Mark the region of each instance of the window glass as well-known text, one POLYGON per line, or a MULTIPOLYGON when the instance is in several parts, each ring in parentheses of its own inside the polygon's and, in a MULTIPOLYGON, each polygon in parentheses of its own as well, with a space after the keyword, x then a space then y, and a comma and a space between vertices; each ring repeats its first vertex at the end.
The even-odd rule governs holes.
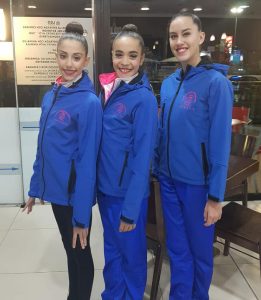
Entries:
POLYGON ((132 23, 136 25, 144 39, 146 47, 146 53, 145 68, 149 76, 155 92, 158 96, 162 80, 176 69, 179 65, 175 58, 170 51, 168 39, 168 24, 172 15, 184 9, 191 12, 197 8, 203 10, 195 12, 201 19, 203 28, 206 34, 205 42, 202 47, 202 55, 207 55, 211 57, 212 61, 230 65, 229 75, 233 84, 235 93, 234 106, 247 106, 250 111, 250 116, 252 124, 261 124, 261 37, 261 1, 255 0, 249 2, 248 7, 242 7, 243 3, 234 6, 237 10, 241 4, 241 9, 232 14, 233 3, 225 0, 216 1, 212 0, 182 1, 158 0, 142 2, 144 1, 113 0, 111 3, 111 31, 114 35, 119 32, 122 26, 128 23, 132 23), (142 7, 147 8, 147 10, 141 10, 142 7))
POLYGON ((0 107, 15 107, 16 105, 15 87, 14 70, 13 54, 12 53, 13 48, 11 30, 10 7, 9 0, 3 0, 0 4, 0 107))

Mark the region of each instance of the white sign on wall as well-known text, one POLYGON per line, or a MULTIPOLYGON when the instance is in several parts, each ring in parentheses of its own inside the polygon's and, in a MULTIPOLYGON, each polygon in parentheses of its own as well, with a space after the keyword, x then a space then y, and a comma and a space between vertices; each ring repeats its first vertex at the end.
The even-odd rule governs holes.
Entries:
POLYGON ((57 50, 57 43, 62 34, 65 32, 66 25, 72 21, 80 23, 84 29, 84 33, 88 43, 90 62, 87 68, 90 78, 93 79, 93 38, 92 19, 90 18, 64 18, 42 17, 13 17, 15 51, 15 55, 17 78, 17 85, 48 85, 55 81, 55 78, 60 74, 57 66, 55 54, 57 50))

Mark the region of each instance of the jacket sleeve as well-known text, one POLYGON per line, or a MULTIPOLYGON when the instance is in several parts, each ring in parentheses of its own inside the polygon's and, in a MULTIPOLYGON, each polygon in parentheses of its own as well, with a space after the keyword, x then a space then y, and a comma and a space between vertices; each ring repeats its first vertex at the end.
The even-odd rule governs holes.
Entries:
MULTIPOLYGON (((30 185, 28 195, 30 197, 36 198, 40 198, 39 189, 39 178, 40 174, 39 161, 40 154, 39 153, 39 145, 38 143, 37 149, 36 158, 33 165, 33 174, 30 181, 30 185)), ((38 141, 39 139, 39 134, 38 136, 38 141)))
POLYGON ((98 151, 100 142, 102 121, 102 110, 99 99, 93 95, 88 102, 81 110, 78 115, 78 153, 75 159, 76 180, 73 198, 73 217, 72 222, 74 226, 85 228, 89 227, 89 224, 92 206, 95 199, 96 169, 96 164, 98 151))
POLYGON ((210 89, 209 106, 210 127, 209 140, 209 185, 208 198, 215 201, 223 201, 225 192, 226 182, 231 140, 231 131, 233 96, 233 90, 230 81, 224 76, 219 76, 212 81, 210 89))
MULTIPOLYGON (((160 108, 158 108, 158 119, 157 126, 156 141, 154 149, 152 167, 152 175, 157 178, 159 174, 160 156, 160 148, 159 150, 160 145, 163 127, 163 123, 164 111, 165 103, 162 103, 162 88, 160 93, 161 99, 160 104, 160 108)), ((162 86, 164 83, 163 81, 162 86)))
POLYGON ((150 91, 148 94, 138 95, 143 98, 145 97, 137 108, 135 112, 133 126, 133 157, 128 162, 128 166, 131 170, 131 176, 130 180, 123 204, 122 211, 122 220, 126 220, 130 223, 136 223, 139 216, 141 204, 149 184, 149 175, 151 164, 155 141, 157 125, 157 100, 150 91))

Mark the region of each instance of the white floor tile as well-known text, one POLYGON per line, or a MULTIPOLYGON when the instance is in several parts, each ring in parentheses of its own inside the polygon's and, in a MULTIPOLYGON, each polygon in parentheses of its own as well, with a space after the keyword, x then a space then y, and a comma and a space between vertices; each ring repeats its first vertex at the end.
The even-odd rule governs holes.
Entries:
MULTIPOLYGON (((0 299, 7 300, 28 300, 32 299, 43 300, 65 300, 67 295, 68 285, 68 277, 66 272, 50 272, 46 273, 36 273, 14 274, 0 274, 0 299)), ((101 270, 96 270, 95 272, 94 281, 91 298, 91 300, 101 300, 101 292, 103 291, 104 287, 103 279, 101 270)))
POLYGON ((95 269, 99 269, 102 270, 104 266, 104 254, 103 233, 103 229, 101 221, 99 212, 98 207, 96 204, 93 208, 92 213, 92 224, 91 237, 91 241, 90 239, 92 253, 95 267, 95 269))
POLYGON ((67 273, 63 272, 53 272, 51 273, 38 273, 16 274, 0 274, 0 299, 3 300, 65 300, 67 294, 68 284, 67 273))
POLYGON ((104 282, 103 277, 102 270, 95 270, 94 279, 93 287, 91 296, 91 300, 101 300, 101 294, 104 289, 104 282))
POLYGON ((234 244, 231 244, 232 247, 240 250, 240 251, 234 250, 235 249, 230 249, 230 254, 236 263, 237 264, 250 264, 259 265, 259 260, 257 259, 259 256, 257 253, 253 252, 241 247, 234 244), (251 256, 247 255, 245 254, 250 254, 251 256), (256 258, 253 258, 254 256, 256 258), (241 252, 245 252, 243 253, 241 252), (251 257, 252 255, 253 257, 251 257))
POLYGON ((223 245, 219 243, 215 243, 213 248, 214 252, 214 265, 226 265, 230 264, 234 265, 234 263, 230 255, 226 256, 223 255, 223 250, 224 246, 223 245))
POLYGON ((3 240, 7 234, 8 231, 6 230, 0 230, 0 246, 3 240))
MULTIPOLYGON (((144 296, 144 300, 146 300, 150 299, 150 294, 152 283, 154 268, 154 264, 155 260, 154 259, 154 254, 153 256, 152 252, 148 251, 147 254, 147 282, 144 296)), ((157 296, 157 300, 160 300, 162 296, 161 290, 159 285, 158 295, 157 296)))
POLYGON ((15 219, 15 218, 19 211, 20 207, 12 207, 0 206, 0 230, 7 229, 9 229, 15 219))
MULTIPOLYGON (((0 300, 66 300, 68 285, 66 258, 61 239, 51 209, 51 205, 37 205, 31 215, 22 214, 19 207, 0 207, 0 300)), ((223 246, 216 242, 215 247, 222 251, 214 257, 214 273, 210 293, 210 300, 252 300, 261 299, 261 282, 259 270, 259 261, 237 251, 230 249, 231 256, 223 256, 223 246), (235 265, 234 259, 244 276, 240 272, 235 265), (254 289, 255 296, 251 289, 254 289)), ((103 246, 103 230, 98 209, 97 205, 93 209, 93 220, 91 238, 91 244, 95 267, 95 276, 91 300, 100 300, 104 285, 102 270, 104 265, 103 246)), ((168 300, 170 274, 168 261, 164 259, 159 290, 158 300, 168 300)), ((144 300, 148 300, 151 286, 154 266, 154 258, 151 252, 148 252, 148 277, 144 300)), ((261 211, 261 201, 249 201, 249 207, 261 211)))
POLYGON ((236 266, 230 265, 215 265, 213 277, 212 282, 210 289, 210 300, 221 300, 225 299, 232 300, 256 300, 256 298, 249 287, 236 266))
MULTIPOLYGON (((256 300, 254 295, 239 271, 234 264, 219 264, 215 265, 212 283, 210 289, 210 300, 221 300, 225 299, 230 300, 256 300)), ((162 300, 167 300, 169 296, 170 284, 170 273, 168 263, 164 261, 160 282, 160 286, 162 293, 162 300)))
POLYGON ((10 231, 0 247, 0 273, 12 273, 35 272, 62 271, 67 271, 65 252, 63 248, 59 232, 55 229, 39 229, 37 230, 16 230, 10 231))
POLYGON ((162 298, 162 300, 166 300, 169 299, 170 283, 170 271, 169 264, 168 260, 164 259, 162 269, 160 281, 160 287, 162 298))
POLYGON ((57 225, 55 219, 53 215, 52 209, 50 204, 47 204, 43 205, 36 205, 33 207, 33 211, 29 214, 20 210, 16 217, 15 221, 12 225, 11 229, 28 229, 53 228, 57 228, 57 225))
POLYGON ((258 298, 259 299, 261 299, 261 281, 259 265, 247 264, 242 264, 244 265, 239 265, 239 267, 241 271, 244 275, 249 284, 258 298))
POLYGON ((255 210, 261 213, 261 201, 248 201, 248 208, 255 210))

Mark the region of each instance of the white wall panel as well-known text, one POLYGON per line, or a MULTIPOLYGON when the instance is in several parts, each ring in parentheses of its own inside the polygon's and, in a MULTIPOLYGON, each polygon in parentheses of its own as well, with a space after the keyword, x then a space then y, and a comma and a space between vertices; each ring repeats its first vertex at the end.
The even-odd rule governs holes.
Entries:
POLYGON ((19 137, 19 133, 18 112, 17 108, 0 108, 0 204, 18 204, 23 202, 22 174, 21 169, 20 140, 19 137))
POLYGON ((39 129, 38 125, 40 117, 41 109, 39 108, 19 108, 20 122, 21 144, 22 159, 23 173, 24 195, 25 199, 27 199, 28 192, 30 181, 31 176, 33 171, 33 164, 36 156, 37 144, 37 140, 39 129))

